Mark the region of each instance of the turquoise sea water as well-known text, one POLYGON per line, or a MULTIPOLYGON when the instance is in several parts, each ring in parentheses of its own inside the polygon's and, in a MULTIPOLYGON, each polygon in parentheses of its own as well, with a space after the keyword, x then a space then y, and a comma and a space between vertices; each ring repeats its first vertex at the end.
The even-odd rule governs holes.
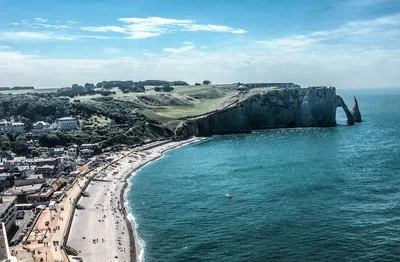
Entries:
MULTIPOLYGON (((352 103, 351 94, 357 94, 364 122, 354 126, 339 125, 334 128, 312 128, 265 130, 246 135, 221 136, 170 151, 161 159, 143 168, 131 180, 132 185, 127 194, 129 207, 136 218, 138 234, 144 242, 144 261, 400 261, 400 90, 344 90, 339 92, 350 107, 352 103), (232 200, 225 197, 226 193, 233 195, 232 200)), ((345 123, 344 114, 338 110, 338 124, 345 123)))

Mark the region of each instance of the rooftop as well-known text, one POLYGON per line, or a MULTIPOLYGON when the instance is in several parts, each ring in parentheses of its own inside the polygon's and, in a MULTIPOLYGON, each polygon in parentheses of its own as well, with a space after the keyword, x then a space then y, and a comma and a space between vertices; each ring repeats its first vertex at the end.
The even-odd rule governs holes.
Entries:
POLYGON ((57 119, 59 120, 76 120, 76 118, 70 117, 63 117, 61 118, 57 119))
POLYGON ((14 196, 1 196, 2 202, 0 202, 0 214, 2 214, 16 199, 16 197, 14 196))
POLYGON ((35 184, 23 186, 13 187, 5 191, 6 194, 16 195, 20 195, 28 193, 34 193, 40 191, 40 188, 41 190, 43 184, 41 183, 37 184, 35 184))

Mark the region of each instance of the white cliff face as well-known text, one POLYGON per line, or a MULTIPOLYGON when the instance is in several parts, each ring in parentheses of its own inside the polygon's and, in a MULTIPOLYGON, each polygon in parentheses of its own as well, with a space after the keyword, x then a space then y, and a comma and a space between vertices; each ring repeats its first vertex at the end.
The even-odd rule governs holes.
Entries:
POLYGON ((326 88, 318 88, 313 87, 306 89, 306 94, 302 98, 300 109, 300 117, 299 126, 334 126, 336 123, 336 118, 337 98, 336 91, 334 87, 326 88))
POLYGON ((290 127, 330 127, 336 125, 336 110, 338 106, 343 107, 349 119, 349 124, 355 123, 353 118, 343 101, 340 97, 336 95, 336 91, 334 87, 312 87, 304 89, 280 89, 257 93, 240 102, 230 107, 204 116, 191 119, 191 130, 197 125, 196 135, 207 136, 218 134, 244 133, 259 129, 279 128, 290 127))

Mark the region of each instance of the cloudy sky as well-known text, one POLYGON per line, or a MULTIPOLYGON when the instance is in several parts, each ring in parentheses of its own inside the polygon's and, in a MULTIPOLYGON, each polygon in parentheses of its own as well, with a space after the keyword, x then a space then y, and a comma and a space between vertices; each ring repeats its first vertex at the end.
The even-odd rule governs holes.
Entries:
POLYGON ((251 82, 294 82, 303 86, 314 85, 329 85, 343 88, 400 87, 400 0, 187 0, 0 0, 0 86, 31 85, 38 87, 54 87, 69 86, 74 83, 97 82, 104 80, 144 80, 148 79, 183 80, 192 83, 208 79, 216 83, 251 82))

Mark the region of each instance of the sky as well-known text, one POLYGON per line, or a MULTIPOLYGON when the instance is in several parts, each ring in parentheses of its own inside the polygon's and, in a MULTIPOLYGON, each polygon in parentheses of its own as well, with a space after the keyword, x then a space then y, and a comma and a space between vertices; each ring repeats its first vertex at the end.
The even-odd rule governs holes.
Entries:
POLYGON ((131 80, 136 81, 149 79, 182 80, 192 84, 207 79, 215 83, 256 82, 293 82, 305 87, 312 85, 334 86, 338 88, 361 88, 400 87, 400 0, 190 0, 0 0, 0 86, 32 85, 36 87, 62 87, 74 84, 95 83, 105 80, 131 80))

